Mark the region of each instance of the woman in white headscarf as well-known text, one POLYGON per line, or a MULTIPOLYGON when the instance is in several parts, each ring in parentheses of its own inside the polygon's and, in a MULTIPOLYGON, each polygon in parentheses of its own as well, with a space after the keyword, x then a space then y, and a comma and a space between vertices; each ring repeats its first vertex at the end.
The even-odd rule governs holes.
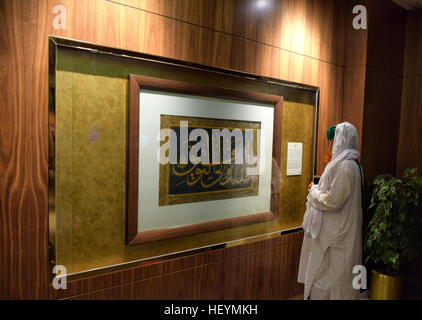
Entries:
POLYGON ((360 290, 353 287, 353 267, 361 264, 362 228, 361 184, 363 180, 361 170, 357 160, 360 156, 358 149, 358 135, 355 127, 349 123, 345 122, 336 126, 331 160, 327 165, 318 184, 311 187, 307 198, 307 207, 302 225, 305 233, 301 252, 298 281, 305 284, 304 299, 358 299, 360 290))

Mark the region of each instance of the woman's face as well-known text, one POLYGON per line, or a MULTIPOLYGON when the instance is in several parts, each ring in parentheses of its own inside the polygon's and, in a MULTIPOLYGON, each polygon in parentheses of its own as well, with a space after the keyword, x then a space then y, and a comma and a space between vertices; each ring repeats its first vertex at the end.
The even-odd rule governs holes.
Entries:
POLYGON ((330 140, 328 143, 328 148, 327 152, 324 157, 324 164, 326 165, 331 161, 332 155, 333 140, 330 140))

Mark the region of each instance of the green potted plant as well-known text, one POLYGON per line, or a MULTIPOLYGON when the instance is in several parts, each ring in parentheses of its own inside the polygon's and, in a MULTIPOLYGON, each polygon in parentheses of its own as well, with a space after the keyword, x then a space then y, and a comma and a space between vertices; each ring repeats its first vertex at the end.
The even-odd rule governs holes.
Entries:
POLYGON ((368 212, 373 213, 366 232, 364 244, 364 251, 366 255, 365 263, 369 262, 372 267, 371 278, 371 299, 379 300, 390 299, 397 299, 401 298, 402 278, 400 273, 402 265, 420 255, 420 245, 418 229, 419 224, 415 217, 415 209, 421 204, 422 188, 422 176, 415 168, 405 170, 404 175, 399 178, 388 175, 381 175, 376 177, 373 184, 374 188, 368 212))

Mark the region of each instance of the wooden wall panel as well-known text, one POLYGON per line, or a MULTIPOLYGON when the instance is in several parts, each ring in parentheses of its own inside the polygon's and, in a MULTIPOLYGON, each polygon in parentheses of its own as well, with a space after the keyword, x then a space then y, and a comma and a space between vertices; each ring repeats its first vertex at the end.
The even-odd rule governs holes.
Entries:
POLYGON ((363 115, 362 148, 362 162, 368 187, 376 175, 384 173, 395 174, 399 130, 403 63, 404 57, 404 39, 406 23, 406 11, 394 3, 380 0, 369 1, 368 13, 371 17, 368 21, 368 40, 365 87, 365 107, 363 115))
POLYGON ((397 174, 400 175, 407 168, 417 167, 422 171, 422 99, 422 76, 410 76, 403 79, 402 105, 399 143, 397 161, 397 174))
POLYGON ((422 58, 421 60, 422 52, 422 8, 417 10, 413 10, 408 13, 407 21, 406 36, 405 58, 404 73, 404 77, 415 76, 422 76, 422 58))
POLYGON ((343 105, 343 112, 342 116, 343 120, 352 124, 356 127, 359 137, 359 148, 361 151, 362 143, 363 120, 365 88, 366 70, 366 65, 355 65, 353 66, 346 66, 344 72, 344 82, 343 105))
POLYGON ((263 7, 257 7, 257 0, 159 0, 155 1, 145 0, 113 0, 112 2, 186 22, 243 39, 253 41, 294 53, 307 56, 331 63, 343 65, 344 59, 344 43, 343 39, 344 23, 342 17, 344 2, 336 0, 268 0, 263 7))
POLYGON ((352 26, 354 15, 349 12, 353 12, 353 6, 358 5, 364 5, 368 8, 368 0, 363 1, 355 0, 351 0, 346 2, 346 7, 345 11, 349 13, 345 16, 345 22, 347 27, 345 30, 345 59, 344 80, 343 103, 343 112, 342 119, 351 123, 356 127, 359 137, 359 145, 361 150, 362 140, 364 102, 367 53, 368 30, 363 29, 355 30, 352 26))
POLYGON ((299 294, 303 291, 303 286, 296 282, 303 233, 299 232, 255 243, 211 251, 191 257, 178 258, 172 261, 119 272, 112 275, 100 276, 79 281, 85 284, 76 286, 71 282, 72 287, 64 295, 58 296, 62 299, 284 299, 299 294), (122 285, 112 285, 118 283, 122 285))
POLYGON ((411 167, 418 167, 422 172, 422 126, 420 125, 422 121, 422 25, 422 9, 409 12, 407 20, 405 56, 403 85, 400 132, 397 162, 397 174, 401 174, 404 169, 411 167))
MULTIPOLYGON (((401 109, 400 130, 397 157, 397 163, 396 174, 401 175, 406 168, 411 168, 415 167, 422 172, 422 66, 422 8, 408 13, 407 22, 405 52, 404 71, 401 109)), ((408 265, 405 271, 408 278, 407 291, 414 285, 420 293, 422 286, 422 257, 408 265)), ((422 222, 422 210, 419 210, 418 217, 422 222)))
POLYGON ((47 127, 47 42, 46 35, 40 30, 45 30, 46 18, 39 21, 38 15, 46 10, 45 6, 38 7, 36 3, 22 3, 1 1, 0 5, 1 43, 2 60, 1 75, 2 90, 0 106, 0 149, 0 207, 1 211, 0 242, 1 257, 0 262, 0 297, 16 297, 27 298, 38 296, 38 292, 47 292, 47 266, 46 262, 47 252, 47 127), (40 23, 41 29, 33 28, 40 23))
MULTIPOLYGON (((280 1, 281 9, 272 11, 273 17, 254 18, 241 9, 243 2, 223 3, 231 10, 219 9, 220 15, 211 15, 206 1, 198 2, 200 7, 196 9, 196 1, 187 2, 180 7, 175 1, 158 2, 168 13, 148 11, 106 0, 46 0, 42 1, 6 0, 0 2, 0 83, 3 87, 0 96, 0 207, 1 211, 0 246, 2 258, 0 262, 0 298, 37 298, 56 297, 48 287, 48 254, 47 245, 48 233, 47 180, 47 109, 48 35, 62 36, 99 44, 232 69, 304 83, 321 87, 319 123, 318 172, 323 170, 321 159, 325 149, 325 128, 342 120, 344 58, 343 35, 344 31, 341 21, 342 1, 332 0, 297 1, 289 0, 280 1), (60 4, 67 8, 67 29, 57 30, 53 28, 53 7, 60 4)), ((120 275, 113 279, 109 286, 119 286, 122 280, 120 275)), ((76 281, 75 286, 85 286, 85 282, 76 281)), ((223 2, 216 1, 214 5, 220 8, 223 2)), ((294 253, 290 252, 285 259, 290 259, 294 253)), ((295 284, 289 283, 288 289, 294 288, 295 284)), ((295 271, 289 268, 289 274, 295 271)))

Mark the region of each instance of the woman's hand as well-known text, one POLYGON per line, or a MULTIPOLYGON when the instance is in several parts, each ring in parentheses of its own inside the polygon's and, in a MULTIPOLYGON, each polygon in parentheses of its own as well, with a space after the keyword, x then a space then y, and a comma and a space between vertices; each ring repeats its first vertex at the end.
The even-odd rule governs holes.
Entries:
POLYGON ((308 193, 313 186, 315 184, 312 182, 311 182, 308 187, 308 193))

